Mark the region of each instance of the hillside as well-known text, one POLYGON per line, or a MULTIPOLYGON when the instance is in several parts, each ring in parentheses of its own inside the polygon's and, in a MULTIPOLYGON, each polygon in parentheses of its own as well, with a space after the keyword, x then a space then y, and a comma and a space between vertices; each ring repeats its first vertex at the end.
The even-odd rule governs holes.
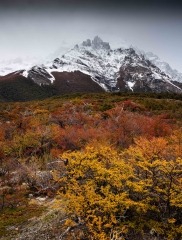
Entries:
POLYGON ((53 94, 54 96, 56 91, 51 87, 47 86, 43 86, 41 87, 35 83, 30 79, 28 79, 23 76, 19 73, 14 73, 3 77, 0 77, 0 100, 5 101, 26 101, 42 99, 53 96, 53 94))
POLYGON ((118 239, 137 240, 172 239, 179 240, 182 236, 182 223, 181 218, 182 200, 182 134, 181 130, 182 96, 177 94, 163 93, 123 93, 119 92, 111 93, 78 93, 70 95, 56 96, 42 100, 23 102, 10 102, 0 103, 0 239, 5 240, 15 239, 19 240, 28 239, 60 239, 64 240, 81 239, 109 240, 118 239))
POLYGON ((45 99, 46 98, 59 95, 77 93, 96 92, 105 92, 99 85, 92 81, 90 77, 80 72, 70 73, 52 73, 57 78, 53 85, 44 84, 40 85, 36 83, 30 78, 26 78, 19 72, 17 73, 13 73, 6 76, 0 77, 0 100, 3 101, 8 101, 8 102, 12 101, 16 102, 17 101, 25 101, 45 99))

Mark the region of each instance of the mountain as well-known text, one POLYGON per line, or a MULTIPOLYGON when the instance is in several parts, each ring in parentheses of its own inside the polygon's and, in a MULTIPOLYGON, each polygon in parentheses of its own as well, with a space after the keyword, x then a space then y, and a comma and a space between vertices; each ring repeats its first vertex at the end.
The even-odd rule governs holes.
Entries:
POLYGON ((144 52, 144 51, 137 48, 138 47, 133 47, 136 52, 140 55, 144 55, 146 59, 147 59, 160 69, 161 71, 165 73, 171 78, 172 78, 173 81, 182 82, 182 73, 178 72, 176 69, 172 69, 170 65, 164 61, 161 60, 157 55, 152 53, 153 52, 144 52))
POLYGON ((40 57, 28 57, 20 58, 22 57, 18 57, 14 59, 5 60, 0 62, 0 76, 5 76, 13 72, 21 70, 27 70, 31 68, 32 66, 43 63, 46 63, 46 60, 40 57))
MULTIPOLYGON (((36 66, 27 71, 24 72, 24 76, 29 76, 34 81, 39 84, 54 84, 55 79, 54 74, 56 73, 57 78, 62 76, 64 71, 68 73, 78 71, 85 75, 90 76, 92 80, 102 87, 106 91, 124 91, 155 92, 172 92, 181 93, 180 83, 176 84, 172 77, 168 75, 150 61, 147 57, 142 54, 138 54, 133 48, 127 48, 129 49, 121 48, 112 50, 109 43, 103 41, 97 36, 92 41, 89 39, 85 41, 80 45, 75 45, 75 47, 60 57, 55 59, 49 66, 36 66)), ((71 79, 65 79, 65 81, 69 81, 71 79)))
POLYGON ((3 101, 25 101, 38 99, 42 99, 56 95, 56 93, 55 89, 51 86, 46 85, 42 86, 40 86, 34 82, 29 78, 25 78, 22 74, 23 71, 19 71, 0 77, 0 100, 3 101))
POLYGON ((73 46, 69 45, 71 44, 65 44, 67 43, 63 41, 61 44, 61 45, 54 53, 50 54, 44 58, 36 56, 30 57, 19 57, 12 59, 0 61, 0 76, 6 76, 6 75, 16 71, 23 70, 28 70, 37 65, 46 64, 46 66, 49 62, 58 57, 60 57, 65 53, 69 51, 73 46))
POLYGON ((151 52, 148 52, 145 54, 146 58, 147 58, 155 65, 169 76, 175 81, 180 82, 182 82, 182 73, 180 73, 176 70, 171 68, 169 64, 161 60, 160 59, 159 57, 151 52))
MULTIPOLYGON (((25 101, 42 99, 63 94, 84 93, 91 93, 104 92, 104 90, 87 75, 83 74, 84 73, 78 71, 74 72, 65 72, 61 74, 54 72, 54 76, 56 80, 54 80, 53 84, 47 83, 41 84, 37 84, 37 82, 41 82, 43 77, 45 78, 44 81, 45 81, 47 76, 47 72, 45 70, 45 75, 38 73, 35 83, 31 78, 33 76, 33 71, 31 71, 32 75, 25 77, 23 75, 23 71, 19 71, 7 75, 0 78, 0 101, 25 101)), ((46 80, 49 81, 51 80, 46 80)))
MULTIPOLYGON (((88 39, 79 45, 74 45, 76 46, 62 55, 59 53, 63 50, 58 51, 59 56, 52 61, 45 64, 40 64, 24 70, 14 73, 17 79, 18 75, 26 81, 27 79, 41 89, 46 89, 46 97, 48 89, 50 90, 52 95, 56 95, 68 93, 85 92, 119 91, 148 92, 167 92, 182 93, 182 84, 180 81, 172 72, 168 74, 166 68, 162 72, 162 64, 160 64, 158 58, 151 54, 143 54, 131 47, 127 48, 124 47, 115 49, 111 49, 109 42, 104 42, 100 37, 96 36, 93 40, 88 39)), ((11 73, 8 77, 9 81, 15 76, 11 73)), ((2 81, 0 76, 0 85, 2 81)), ((170 68, 168 68, 168 72, 170 72, 170 68)), ((3 82, 6 78, 5 75, 3 82)))

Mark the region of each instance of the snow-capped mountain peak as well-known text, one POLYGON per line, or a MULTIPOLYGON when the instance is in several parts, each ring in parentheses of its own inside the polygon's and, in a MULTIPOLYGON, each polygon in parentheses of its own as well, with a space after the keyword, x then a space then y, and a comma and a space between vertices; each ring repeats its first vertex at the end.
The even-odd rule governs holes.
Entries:
POLYGON ((65 54, 60 58, 57 58, 53 61, 52 72, 56 71, 63 72, 63 71, 68 72, 80 71, 86 74, 91 76, 91 78, 103 87, 108 90, 108 86, 109 87, 115 88, 117 83, 117 79, 119 76, 119 70, 126 56, 126 52, 119 49, 111 50, 109 43, 102 41, 97 35, 92 41, 88 39, 79 45, 75 45, 75 47, 65 54))
POLYGON ((135 51, 139 54, 140 54, 144 55, 146 59, 147 59, 153 63, 155 65, 163 72, 169 76, 173 81, 182 82, 182 73, 178 72, 176 69, 172 69, 170 65, 164 61, 160 59, 157 55, 152 53, 153 52, 145 52, 142 50, 140 50, 136 47, 134 47, 135 51))
POLYGON ((110 46, 108 42, 104 42, 99 36, 96 36, 92 41, 89 39, 88 39, 85 41, 83 41, 82 46, 87 47, 92 47, 94 49, 103 49, 110 50, 110 46))
POLYGON ((159 68, 168 75, 175 81, 180 82, 182 82, 182 73, 180 73, 176 70, 171 68, 169 64, 163 61, 156 55, 155 56, 152 52, 148 52, 146 53, 145 54, 146 58, 147 58, 154 64, 159 68))
MULTIPOLYGON (((54 82, 58 76, 67 76, 62 73, 82 73, 82 76, 87 76, 107 91, 152 91, 154 92, 169 91, 181 93, 182 91, 178 84, 174 83, 172 74, 166 74, 166 69, 167 65, 160 62, 158 57, 151 53, 147 54, 132 47, 126 48, 120 48, 112 49, 109 43, 103 41, 98 35, 92 40, 88 39, 82 42, 80 45, 76 44, 73 48, 61 55, 59 50, 57 53, 59 55, 52 61, 41 65, 39 64, 25 70, 22 75, 31 79, 40 85, 45 84, 54 84, 54 82)), ((168 64, 168 73, 171 69, 168 64)), ((70 82, 68 78, 64 80, 70 82)), ((72 78, 75 74, 71 74, 72 78)), ((20 60, 15 61, 20 63, 20 60)))
POLYGON ((106 90, 109 91, 115 91, 120 89, 118 86, 118 80, 122 72, 128 73, 127 78, 123 81, 125 81, 125 87, 132 90, 136 82, 141 79, 145 79, 149 81, 156 79, 170 82, 170 78, 158 68, 151 63, 145 56, 141 54, 137 54, 133 48, 128 48, 126 49, 120 48, 112 50, 109 43, 103 41, 100 37, 96 36, 93 40, 88 39, 79 45, 75 45, 75 47, 66 53, 60 58, 57 58, 54 60, 51 68, 48 69, 49 73, 54 72, 70 72, 79 71, 90 76, 91 76, 92 80, 96 82, 106 90))

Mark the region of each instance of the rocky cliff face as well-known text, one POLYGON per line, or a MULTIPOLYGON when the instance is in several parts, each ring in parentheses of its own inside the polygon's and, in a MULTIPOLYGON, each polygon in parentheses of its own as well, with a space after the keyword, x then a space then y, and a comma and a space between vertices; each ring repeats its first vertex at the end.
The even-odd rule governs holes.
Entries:
POLYGON ((149 52, 145 53, 144 51, 138 50, 136 47, 136 52, 139 54, 143 54, 145 57, 147 59, 160 69, 162 71, 167 74, 170 78, 172 78, 173 81, 182 82, 182 73, 179 73, 176 69, 172 69, 170 65, 167 63, 161 60, 157 55, 152 53, 153 52, 149 52))
POLYGON ((94 49, 105 49, 110 50, 110 46, 109 43, 101 41, 103 40, 97 36, 91 41, 92 40, 88 39, 85 41, 83 41, 82 46, 85 47, 92 47, 94 49))
POLYGON ((92 92, 100 90, 111 91, 157 92, 169 92, 182 93, 182 83, 176 79, 172 73, 168 74, 165 72, 170 72, 170 67, 167 71, 162 71, 162 66, 158 67, 154 60, 154 56, 150 55, 150 60, 147 55, 135 50, 132 48, 125 48, 111 49, 111 48, 108 42, 104 42, 100 37, 96 36, 93 40, 88 39, 81 44, 77 45, 60 57, 47 64, 36 65, 27 70, 24 70, 21 74, 25 77, 32 80, 40 86, 44 85, 59 86, 60 93, 64 93, 64 89, 66 89, 66 93, 73 92, 74 87, 76 92, 83 91, 90 91, 92 92), (82 83, 85 86, 82 88, 82 83))
POLYGON ((27 75, 24 73, 25 78, 26 76, 30 78, 32 80, 39 85, 50 85, 51 83, 54 79, 53 75, 50 73, 49 72, 48 68, 44 67, 46 66, 41 65, 37 65, 37 66, 32 67, 30 71, 29 70, 27 75))
POLYGON ((122 91, 147 92, 171 92, 180 93, 182 92, 181 90, 182 84, 174 82, 168 75, 163 72, 143 55, 138 55, 134 50, 130 49, 130 53, 126 58, 125 56, 124 62, 121 67, 120 70, 120 77, 118 78, 117 87, 122 91))
MULTIPOLYGON (((54 84, 55 79, 54 74, 58 79, 60 74, 64 72, 73 73, 77 71, 81 72, 82 76, 87 75, 96 83, 106 91, 124 91, 155 92, 171 92, 180 93, 182 92, 180 83, 176 84, 171 77, 166 74, 145 56, 145 55, 137 53, 132 47, 127 49, 121 48, 112 50, 109 43, 103 41, 97 36, 92 40, 88 39, 80 45, 75 45, 75 47, 66 53, 61 58, 57 58, 48 66, 36 66, 32 68, 24 74, 30 78, 35 82, 39 84, 54 84)), ((69 78, 64 81, 71 80, 70 76, 69 78)), ((73 77, 74 74, 68 75, 73 77)))

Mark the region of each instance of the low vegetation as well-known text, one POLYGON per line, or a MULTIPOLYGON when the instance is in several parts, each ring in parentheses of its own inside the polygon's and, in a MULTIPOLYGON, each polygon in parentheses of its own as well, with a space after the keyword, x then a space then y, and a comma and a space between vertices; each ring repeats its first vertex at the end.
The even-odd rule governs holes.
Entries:
POLYGON ((13 230, 17 239, 40 239, 39 236, 46 237, 50 239, 93 239, 97 240, 146 239, 159 239, 178 240, 182 238, 182 137, 181 122, 182 105, 181 96, 173 94, 99 93, 101 94, 84 94, 66 95, 40 101, 7 103, 0 103, 0 123, 0 229, 2 240, 13 230), (37 231, 31 237, 31 232, 25 237, 25 229, 28 229, 28 221, 32 218, 38 220, 47 227, 37 231), (16 230, 21 228, 21 233, 16 230), (47 207, 48 202, 52 203, 47 207))

